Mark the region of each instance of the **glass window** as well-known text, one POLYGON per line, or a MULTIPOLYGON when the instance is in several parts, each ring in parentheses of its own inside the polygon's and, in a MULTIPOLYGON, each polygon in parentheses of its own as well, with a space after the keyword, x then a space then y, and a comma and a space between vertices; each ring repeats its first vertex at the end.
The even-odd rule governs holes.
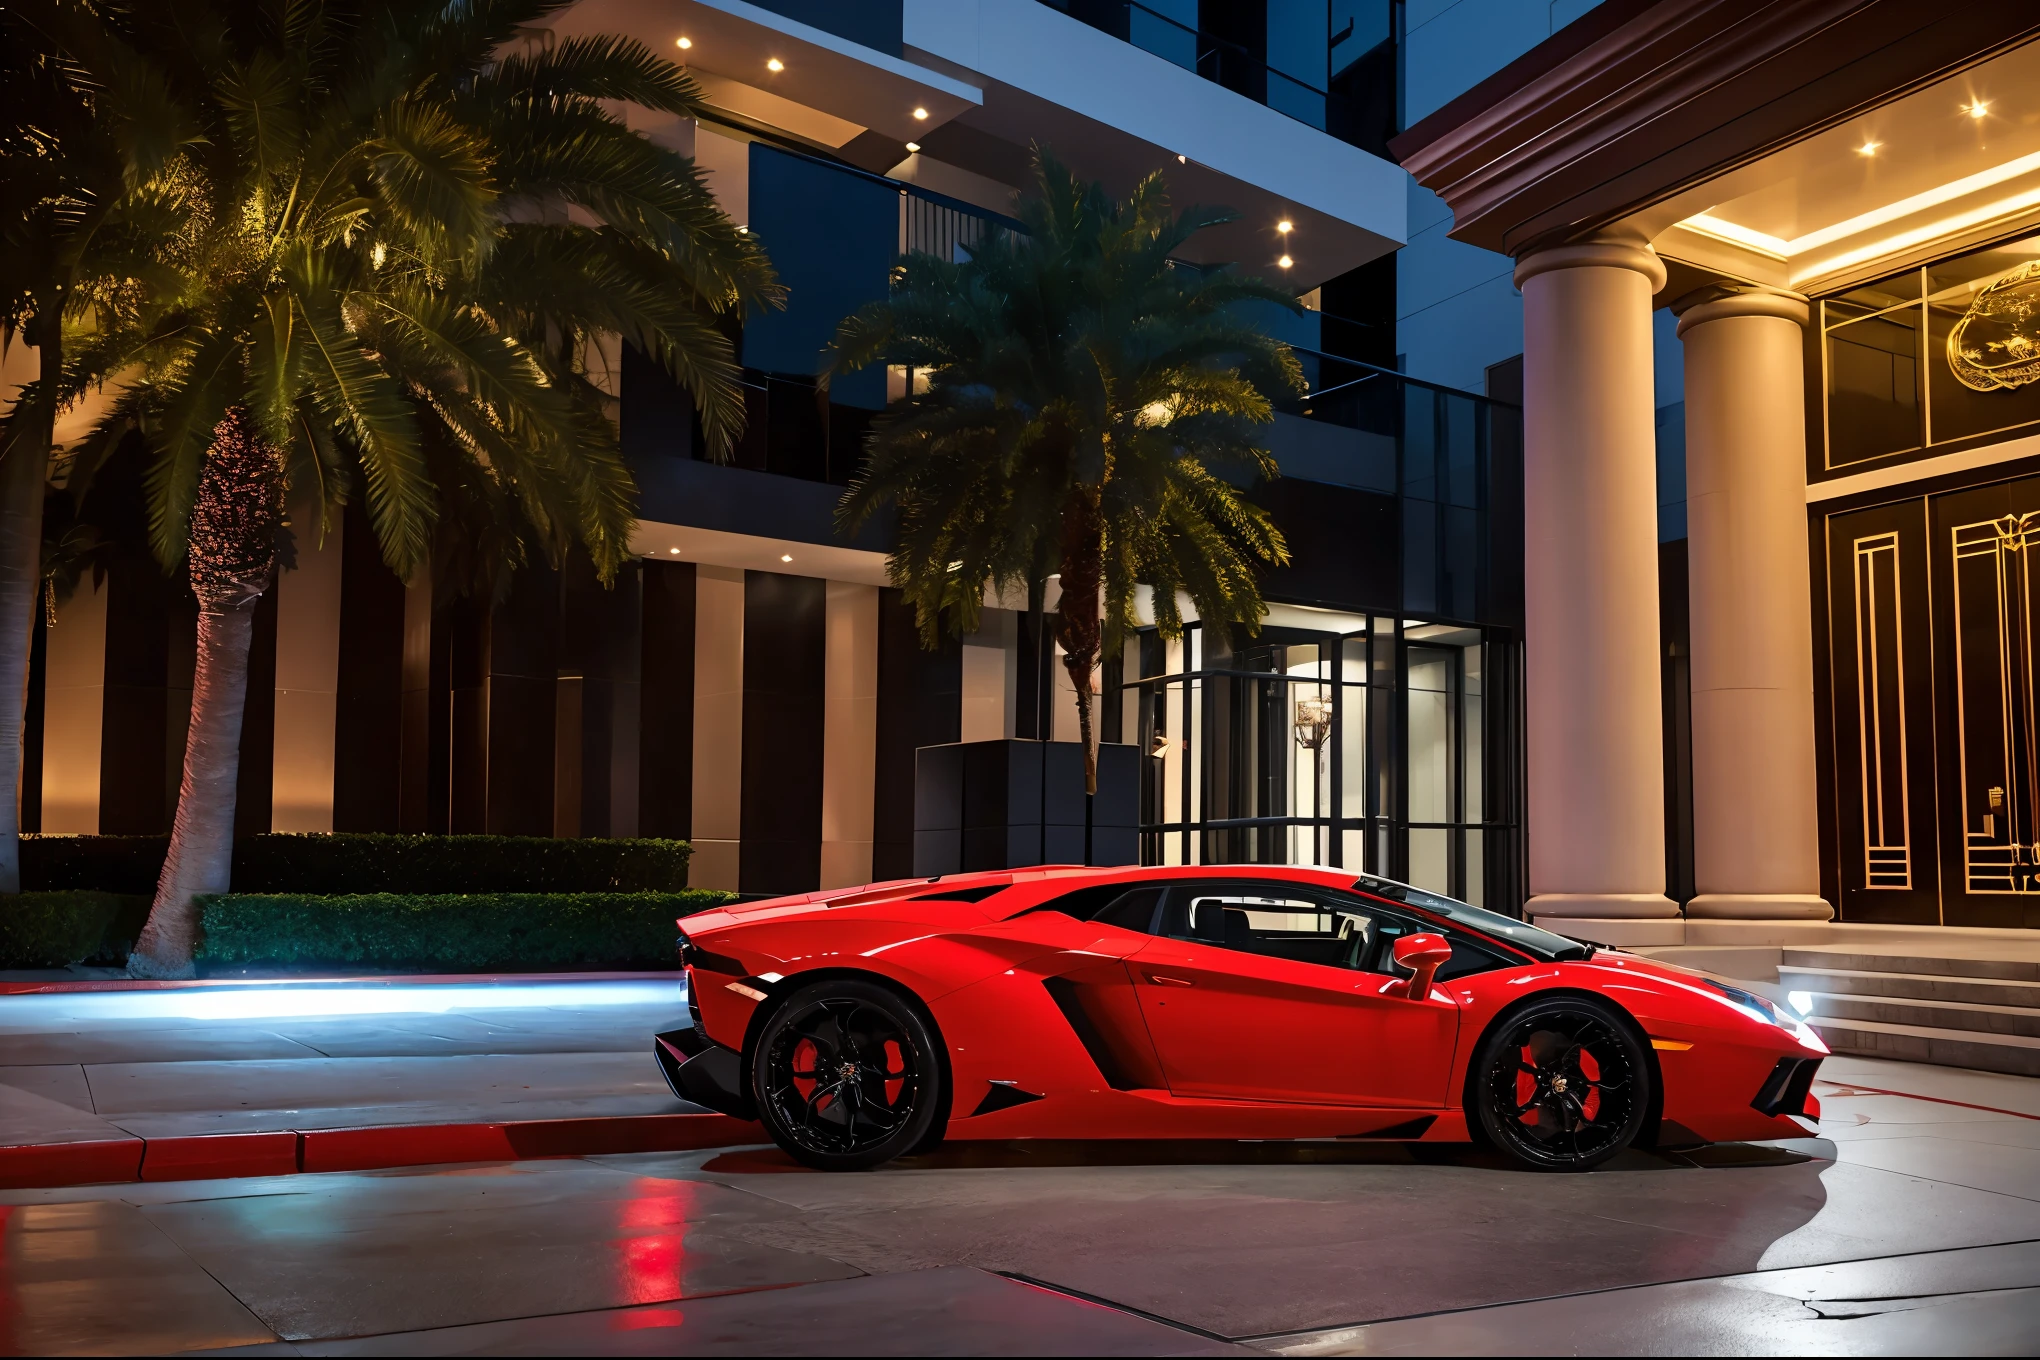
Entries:
POLYGON ((1919 395, 1920 311, 1914 306, 1834 327, 1827 334, 1828 433, 1830 466, 1840 466, 1919 447, 1923 441, 1919 395))
POLYGON ((1162 934, 1172 938, 1201 942, 1247 953, 1333 967, 1368 970, 1378 938, 1374 930, 1375 912, 1360 904, 1335 905, 1270 884, 1264 889, 1180 888, 1172 894, 1164 912, 1162 934))

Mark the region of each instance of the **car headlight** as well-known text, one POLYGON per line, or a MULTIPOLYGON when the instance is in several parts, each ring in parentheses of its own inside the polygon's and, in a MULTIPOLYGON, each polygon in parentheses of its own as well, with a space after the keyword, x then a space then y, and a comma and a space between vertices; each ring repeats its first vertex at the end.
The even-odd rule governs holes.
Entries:
POLYGON ((1762 1022, 1773 1025, 1789 1033, 1801 1046, 1823 1054, 1831 1052, 1824 1042, 1803 1017, 1790 1007, 1782 1006, 1764 997, 1744 989, 1712 979, 1706 979, 1706 984, 1734 1006, 1762 1022))

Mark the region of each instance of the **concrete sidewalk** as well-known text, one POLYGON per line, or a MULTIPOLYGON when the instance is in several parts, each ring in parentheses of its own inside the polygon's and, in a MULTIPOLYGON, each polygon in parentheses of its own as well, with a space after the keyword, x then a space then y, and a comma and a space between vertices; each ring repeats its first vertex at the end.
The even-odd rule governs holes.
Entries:
POLYGON ((686 1023, 685 983, 673 978, 447 981, 348 980, 322 984, 220 984, 163 988, 63 991, 0 996, 0 1184, 55 1183, 182 1174, 296 1170, 306 1166, 381 1165, 368 1139, 327 1137, 341 1131, 406 1131, 382 1138, 392 1156, 426 1161, 534 1147, 586 1153, 673 1143, 697 1147, 725 1122, 671 1096, 649 1054, 652 1033, 686 1023))

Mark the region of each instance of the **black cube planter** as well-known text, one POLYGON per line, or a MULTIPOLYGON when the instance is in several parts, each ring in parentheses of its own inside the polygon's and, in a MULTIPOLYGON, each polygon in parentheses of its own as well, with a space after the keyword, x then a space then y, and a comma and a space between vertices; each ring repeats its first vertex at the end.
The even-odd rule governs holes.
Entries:
POLYGON ((1139 765, 1135 746, 1101 743, 1098 756, 1098 790, 1094 800, 1086 797, 1082 746, 1078 743, 1007 739, 923 747, 916 750, 914 871, 917 876, 1049 864, 1121 865, 1138 863, 1139 765))

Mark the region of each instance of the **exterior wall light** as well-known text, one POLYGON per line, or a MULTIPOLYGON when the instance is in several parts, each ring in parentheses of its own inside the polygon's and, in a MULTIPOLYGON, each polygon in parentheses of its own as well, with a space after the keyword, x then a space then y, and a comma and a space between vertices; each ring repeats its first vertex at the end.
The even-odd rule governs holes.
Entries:
POLYGON ((1989 108, 1989 102, 1981 99, 1974 99, 1963 110, 1973 119, 1980 120, 1987 116, 1989 108))
POLYGON ((1287 234, 1293 230, 1293 223, 1286 219, 1279 222, 1276 227, 1277 233, 1287 234))
POLYGON ((689 50, 693 45, 691 39, 682 35, 676 41, 676 46, 682 50, 689 50))
POLYGON ((1864 143, 1856 149, 1857 154, 1866 157, 1874 156, 1884 143, 1871 139, 1866 139, 1864 143))
POLYGON ((922 149, 919 143, 909 141, 905 145, 905 149, 911 153, 919 153, 922 149))
POLYGON ((784 563, 790 563, 794 560, 790 554, 782 554, 780 560, 784 563))
POLYGON ((913 116, 916 120, 926 120, 929 116, 928 110, 924 107, 917 107, 912 110, 913 116))
POLYGON ((682 550, 677 547, 668 549, 671 555, 679 555, 682 550))
POLYGON ((1292 267, 1293 263, 1291 256, 1284 254, 1277 261, 1278 267, 1284 269, 1288 269, 1292 267))
POLYGON ((784 64, 781 60, 775 57, 768 60, 766 64, 768 71, 776 73, 781 72, 785 69, 784 64))

